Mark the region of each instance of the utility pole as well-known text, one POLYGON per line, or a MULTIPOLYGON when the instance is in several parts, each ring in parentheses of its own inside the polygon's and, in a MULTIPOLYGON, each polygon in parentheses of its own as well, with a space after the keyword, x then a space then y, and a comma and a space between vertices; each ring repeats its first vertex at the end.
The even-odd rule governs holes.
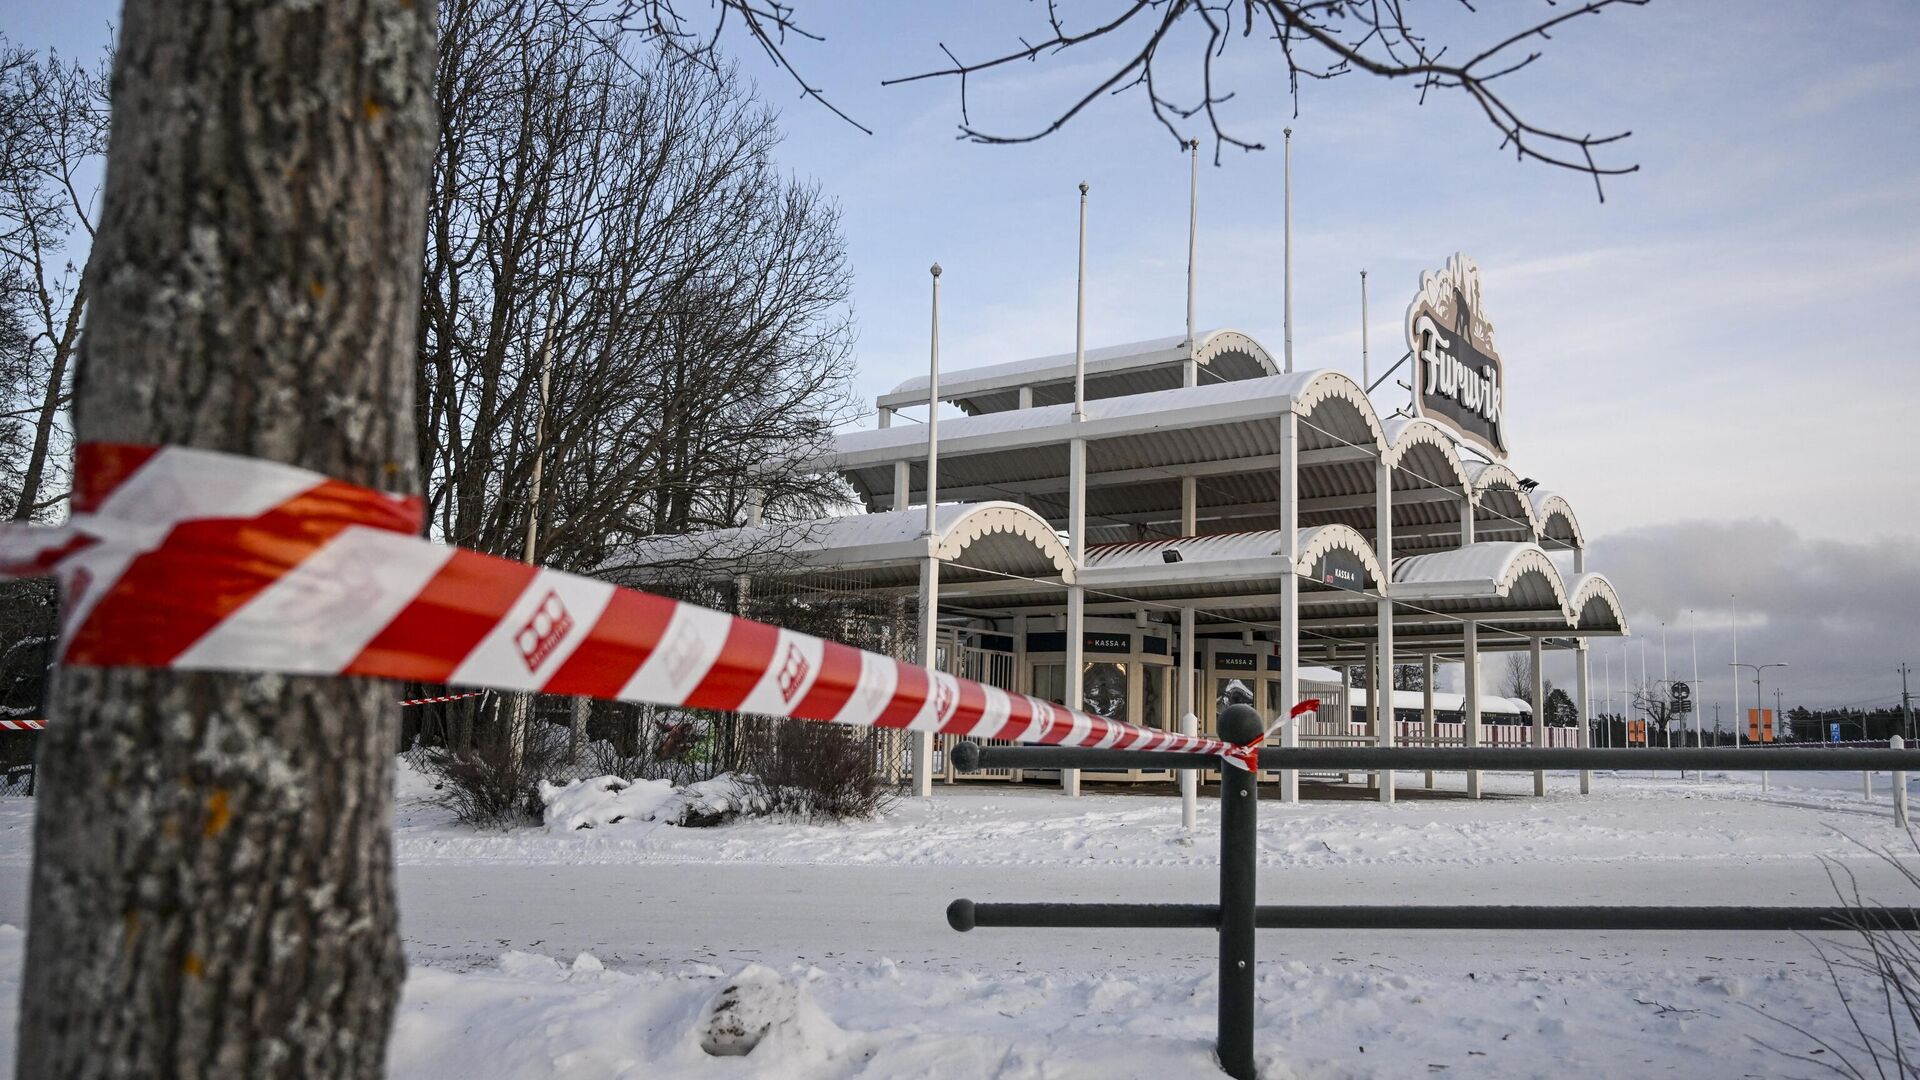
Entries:
POLYGON ((1911 697, 1908 686, 1908 680, 1910 672, 1910 665, 1903 662, 1897 669, 1902 677, 1902 690, 1901 697, 1902 701, 1903 721, 1902 730, 1904 735, 1910 740, 1915 738, 1911 697))
POLYGON ((1776 728, 1776 733, 1781 733, 1781 729, 1785 727, 1784 716, 1781 705, 1782 692, 1778 687, 1774 692, 1776 700, 1776 708, 1774 712, 1776 728))

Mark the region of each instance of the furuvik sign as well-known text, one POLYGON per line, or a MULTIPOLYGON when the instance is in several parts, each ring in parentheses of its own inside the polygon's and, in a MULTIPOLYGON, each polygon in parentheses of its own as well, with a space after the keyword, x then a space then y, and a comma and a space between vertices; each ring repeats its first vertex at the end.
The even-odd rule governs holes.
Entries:
POLYGON ((1503 365, 1494 344, 1492 326, 1484 311, 1478 265, 1462 254, 1455 254, 1440 272, 1423 272, 1420 290, 1407 310, 1406 325, 1409 346, 1414 360, 1414 414, 1443 426, 1499 462, 1508 456, 1502 420, 1505 387, 1503 365))

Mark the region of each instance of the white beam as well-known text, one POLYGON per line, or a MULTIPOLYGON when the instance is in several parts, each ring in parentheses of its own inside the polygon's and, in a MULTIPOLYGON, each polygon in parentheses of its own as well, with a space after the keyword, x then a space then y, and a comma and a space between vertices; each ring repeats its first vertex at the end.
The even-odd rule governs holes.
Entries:
MULTIPOLYGON (((1301 466, 1298 442, 1299 418, 1290 408, 1281 418, 1281 462, 1280 466, 1282 555, 1288 569, 1299 563, 1298 530, 1299 475, 1301 466)), ((1294 707, 1300 696, 1299 673, 1299 610, 1300 580, 1296 573, 1287 572, 1282 575, 1281 633, 1280 638, 1281 694, 1280 707, 1283 716, 1294 707)), ((1297 802, 1299 797, 1297 770, 1282 770, 1279 776, 1280 800, 1286 803, 1297 802)), ((1281 727, 1282 747, 1300 746, 1298 723, 1288 723, 1281 727)))
MULTIPOLYGON (((1437 723, 1435 707, 1435 679, 1436 675, 1435 656, 1432 652, 1422 653, 1423 671, 1423 724, 1426 741, 1429 747, 1436 745, 1437 731, 1437 723)), ((1425 787, 1432 790, 1435 786, 1436 777, 1434 770, 1430 769, 1425 772, 1425 787)))
MULTIPOLYGON (((1531 731, 1532 744, 1535 749, 1544 748, 1546 728, 1545 724, 1547 705, 1545 697, 1542 647, 1542 638, 1536 635, 1530 639, 1529 652, 1532 671, 1531 680, 1532 702, 1531 731)), ((1546 793, 1546 777, 1544 769, 1536 769, 1534 777, 1534 795, 1542 798, 1546 793)))
MULTIPOLYGON (((1378 585, 1381 594, 1377 602, 1377 631, 1381 679, 1373 693, 1378 721, 1376 739, 1379 746, 1391 749, 1395 744, 1396 714, 1393 707, 1395 614, 1391 594, 1391 580, 1383 580, 1378 585)), ((1391 472, 1383 460, 1376 464, 1375 488, 1376 556, 1391 578, 1394 536, 1391 507, 1391 472)), ((1378 771, 1379 802, 1392 803, 1396 799, 1394 770, 1389 768, 1378 771)))
MULTIPOLYGON (((1085 591, 1077 585, 1068 591, 1067 670, 1067 707, 1077 710, 1084 709, 1084 639, 1085 591)), ((1069 444, 1070 482, 1070 530, 1068 540, 1069 557, 1076 568, 1084 565, 1086 516, 1086 441, 1074 438, 1069 444)), ((1062 769, 1061 782, 1064 793, 1072 799, 1080 795, 1080 770, 1062 769)))
MULTIPOLYGON (((1197 735, 1197 716, 1195 654, 1195 617, 1192 609, 1184 609, 1180 616, 1179 667, 1179 723, 1181 733, 1190 736, 1197 735)), ((1198 774, 1196 770, 1180 770, 1179 776, 1182 804, 1182 824, 1190 832, 1196 827, 1198 774)))
MULTIPOLYGON (((1579 720, 1579 739, 1578 744, 1581 749, 1591 748, 1591 726, 1589 652, 1588 642, 1581 638, 1577 643, 1576 670, 1577 692, 1576 708, 1579 720)), ((1580 793, 1586 795, 1591 793, 1592 769, 1581 769, 1580 774, 1580 793)))
MULTIPOLYGON (((1463 721, 1466 747, 1475 748, 1481 745, 1481 676, 1476 623, 1470 622, 1463 625, 1464 683, 1463 721)), ((1468 770, 1467 775, 1467 794, 1470 799, 1479 799, 1481 795, 1481 773, 1477 770, 1468 770)))

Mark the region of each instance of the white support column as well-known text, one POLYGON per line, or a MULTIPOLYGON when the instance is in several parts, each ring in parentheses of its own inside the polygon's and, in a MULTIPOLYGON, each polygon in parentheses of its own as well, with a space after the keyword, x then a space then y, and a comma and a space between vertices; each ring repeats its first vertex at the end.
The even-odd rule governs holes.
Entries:
MULTIPOLYGON (((1378 644, 1369 644, 1366 649, 1365 679, 1368 686, 1369 699, 1368 720, 1373 729, 1371 733, 1378 745, 1382 728, 1382 703, 1386 698, 1381 687, 1378 644)), ((1378 789, 1380 785, 1380 770, 1367 770, 1366 782, 1368 789, 1378 789)))
POLYGON ((1197 536, 1197 479, 1192 476, 1182 476, 1181 481, 1181 536, 1197 536))
MULTIPOLYGON (((1376 745, 1392 749, 1396 740, 1396 712, 1394 706, 1394 615, 1391 597, 1391 581, 1393 558, 1393 530, 1391 492, 1392 473, 1384 459, 1376 460, 1375 549, 1385 578, 1378 583, 1377 634, 1381 678, 1373 695, 1377 701, 1376 745)), ((1395 776, 1392 769, 1377 772, 1379 801, 1390 804, 1395 801, 1395 776)))
MULTIPOLYGON (((1346 734, 1351 726, 1353 713, 1352 696, 1352 666, 1342 661, 1338 666, 1341 682, 1341 695, 1340 726, 1336 729, 1342 735, 1346 734)), ((1342 772, 1340 781, 1343 785, 1352 781, 1352 772, 1342 772)))
MULTIPOLYGON (((1590 705, 1589 645, 1587 639, 1581 638, 1577 642, 1576 666, 1577 692, 1577 709, 1579 720, 1579 733, 1578 746, 1582 749, 1590 749, 1592 738, 1592 711, 1590 705)), ((1592 770, 1583 768, 1580 772, 1580 793, 1585 796, 1591 793, 1592 770)))
MULTIPOLYGON (((937 535, 939 362, 939 281, 942 268, 936 263, 931 266, 931 314, 925 485, 926 493, 924 537, 928 552, 921 565, 919 597, 921 620, 919 663, 931 673, 936 665, 939 565, 933 554, 937 535)), ((913 768, 912 777, 916 797, 930 797, 932 788, 933 737, 930 731, 914 731, 910 742, 913 768)), ((896 468, 896 480, 902 473, 896 468)))
POLYGON ((895 414, 895 410, 888 407, 879 407, 877 414, 877 427, 881 429, 889 429, 895 414))
MULTIPOLYGON (((1480 661, 1477 637, 1478 624, 1470 620, 1463 623, 1463 681, 1464 685, 1463 726, 1466 747, 1476 748, 1482 745, 1481 716, 1481 684, 1480 661)), ((1468 798, 1475 799, 1481 798, 1481 774, 1479 770, 1468 770, 1466 776, 1468 798)))
MULTIPOLYGON (((1197 735, 1195 649, 1195 612, 1190 606, 1181 609, 1179 626, 1180 644, 1178 680, 1180 688, 1179 706, 1181 711, 1179 722, 1181 733, 1190 736, 1197 735)), ((1182 824, 1189 832, 1196 827, 1198 774, 1196 770, 1183 770, 1178 773, 1182 800, 1182 824)))
MULTIPOLYGON (((1463 703, 1463 732, 1467 747, 1481 746, 1480 669, 1477 639, 1477 624, 1471 621, 1463 623, 1463 654, 1465 699, 1463 703)), ((1475 543, 1475 504, 1469 495, 1462 501, 1461 542, 1463 547, 1475 543)), ((1481 776, 1479 770, 1467 770, 1466 785, 1469 798, 1478 799, 1481 794, 1481 776)))
MULTIPOLYGON (((1546 707, 1544 685, 1542 637, 1535 635, 1530 638, 1530 656, 1532 668, 1532 687, 1533 705, 1531 721, 1531 742, 1535 749, 1543 748, 1545 743, 1545 731, 1546 707)), ((1546 795, 1546 778, 1544 769, 1536 769, 1534 776, 1534 795, 1540 797, 1546 795)))
MULTIPOLYGON (((1084 633, 1085 591, 1077 584, 1069 588, 1066 663, 1066 706, 1076 710, 1084 708, 1084 633)), ((1086 508, 1086 443, 1084 439, 1070 439, 1069 546, 1070 560, 1077 569, 1084 563, 1086 508)), ((1062 769, 1061 774, 1062 789, 1067 796, 1077 798, 1080 793, 1080 769, 1062 769)))
POLYGON ((1024 385, 1018 388, 1017 407, 1021 409, 1031 409, 1033 405, 1033 387, 1024 385))
MULTIPOLYGON (((1009 689, 1018 694, 1032 695, 1031 669, 1027 651, 1028 619, 1027 615, 1017 615, 1012 619, 1014 638, 1014 673, 1013 684, 1009 689)), ((1012 770, 1011 779, 1015 784, 1024 783, 1024 770, 1012 770)))
MULTIPOLYGON (((1298 558, 1299 476, 1298 415, 1290 408, 1281 416, 1280 483, 1280 525, 1283 566, 1281 576, 1282 593, 1281 614, 1282 630, 1279 643, 1281 667, 1281 711, 1284 716, 1300 699, 1299 662, 1299 593, 1298 558)), ((1281 770, 1279 774, 1280 801, 1289 803, 1299 800, 1299 779, 1297 770, 1281 770)), ((1282 747, 1300 746, 1298 723, 1282 725, 1282 747)))
MULTIPOLYGON (((939 561, 930 555, 921 561, 919 589, 919 601, 921 616, 921 629, 918 663, 932 671, 936 664, 938 613, 939 561)), ((914 796, 930 797, 932 792, 933 770, 933 736, 930 731, 916 730, 911 733, 912 779, 914 796)))
POLYGON ((910 463, 904 460, 895 461, 893 469, 894 479, 893 511, 903 511, 910 508, 910 463))
MULTIPOLYGON (((1432 652, 1423 653, 1423 725, 1427 746, 1432 747, 1437 745, 1437 722, 1434 699, 1436 671, 1435 658, 1432 652)), ((1436 779, 1435 771, 1431 769, 1425 771, 1425 787, 1430 790, 1435 787, 1436 779)))
MULTIPOLYGON (((1905 830, 1909 826, 1907 773, 1896 771, 1891 774, 1894 819, 1895 825, 1905 830)), ((1889 749, 1902 750, 1906 747, 1903 737, 1894 734, 1889 741, 1889 749)))

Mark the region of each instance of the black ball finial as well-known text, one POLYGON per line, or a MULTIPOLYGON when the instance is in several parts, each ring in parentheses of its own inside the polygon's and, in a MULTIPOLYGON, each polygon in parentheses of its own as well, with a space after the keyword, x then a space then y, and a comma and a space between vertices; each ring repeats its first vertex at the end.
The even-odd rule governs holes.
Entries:
POLYGON ((1265 725, 1259 713, 1252 706, 1242 703, 1235 703, 1220 712, 1217 722, 1218 737, 1230 743, 1242 745, 1258 740, 1264 732, 1265 725))
POLYGON ((977 743, 970 741, 963 741, 950 748, 956 770, 963 773, 970 773, 978 770, 980 761, 980 747, 977 743))
POLYGON ((975 903, 969 899, 961 898, 951 902, 947 909, 947 919, 951 928, 960 932, 969 932, 977 926, 975 903))

